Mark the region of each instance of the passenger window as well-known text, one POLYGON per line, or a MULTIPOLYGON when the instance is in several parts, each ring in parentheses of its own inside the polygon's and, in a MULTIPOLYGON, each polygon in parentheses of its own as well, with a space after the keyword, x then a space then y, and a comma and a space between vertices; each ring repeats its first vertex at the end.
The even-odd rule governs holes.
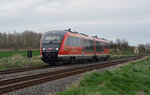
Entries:
POLYGON ((81 45, 81 38, 69 36, 68 37, 66 41, 65 46, 69 46, 80 47, 81 45))
POLYGON ((85 51, 88 52, 93 52, 94 50, 94 41, 93 40, 89 40, 85 39, 85 51))
POLYGON ((96 51, 99 52, 103 52, 103 43, 99 41, 96 41, 96 51))

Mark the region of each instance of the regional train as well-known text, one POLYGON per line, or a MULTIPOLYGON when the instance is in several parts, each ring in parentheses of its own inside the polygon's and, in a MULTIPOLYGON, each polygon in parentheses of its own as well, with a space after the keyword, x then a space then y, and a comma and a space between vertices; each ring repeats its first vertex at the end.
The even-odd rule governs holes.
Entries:
POLYGON ((40 44, 40 49, 41 59, 46 63, 51 64, 49 65, 54 65, 59 61, 63 62, 67 62, 71 63, 72 61, 76 61, 89 60, 87 61, 102 59, 107 60, 110 56, 110 44, 108 40, 101 38, 93 37, 89 37, 89 36, 82 33, 74 32, 73 33, 70 29, 68 30, 57 30, 45 32, 42 36, 40 44))

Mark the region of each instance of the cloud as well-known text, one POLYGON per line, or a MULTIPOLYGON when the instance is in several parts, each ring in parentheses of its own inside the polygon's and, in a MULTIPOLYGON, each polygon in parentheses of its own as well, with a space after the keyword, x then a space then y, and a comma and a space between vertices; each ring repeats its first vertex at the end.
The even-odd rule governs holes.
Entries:
MULTIPOLYGON (((47 4, 39 6, 36 7, 36 11, 43 13, 52 14, 52 15, 55 14, 62 14, 60 15, 67 14, 72 14, 81 13, 82 15, 82 11, 84 13, 89 12, 95 10, 93 11, 98 11, 102 10, 100 11, 107 10, 119 9, 122 7, 116 7, 116 5, 110 5, 112 4, 108 3, 108 0, 104 1, 105 0, 101 1, 103 0, 60 0, 62 1, 51 2, 47 4)), ((76 14, 79 15, 81 14, 76 14)))
POLYGON ((150 3, 150 0, 0 0, 0 31, 11 31, 15 30, 20 32, 26 30, 26 29, 35 31, 40 32, 57 29, 64 29, 73 28, 73 30, 75 30, 83 32, 90 35, 95 34, 105 37, 109 39, 113 39, 119 37, 131 39, 133 35, 133 41, 134 43, 137 39, 137 38, 145 40, 145 41, 142 42, 146 42, 146 40, 148 40, 143 37, 149 35, 150 35, 149 30, 150 32, 149 24, 150 26, 150 11, 149 13, 150 7, 149 8, 150 3), (145 35, 142 34, 144 33, 145 35))
POLYGON ((58 14, 71 14, 69 13, 74 14, 79 13, 83 14, 82 13, 94 11, 99 12, 103 11, 118 10, 126 10, 131 9, 129 10, 136 9, 142 9, 144 5, 145 8, 146 3, 144 2, 143 4, 143 0, 58 0, 60 1, 50 2, 49 3, 39 6, 36 7, 36 11, 43 13, 58 14))
POLYGON ((99 13, 104 12, 116 11, 123 10, 121 11, 129 10, 127 11, 133 10, 137 10, 150 9, 149 6, 150 1, 146 0, 142 1, 144 0, 49 0, 12 0, 7 0, 3 1, 1 0, 0 3, 0 16, 16 16, 24 12, 25 11, 31 11, 34 13, 38 14, 58 15, 66 15, 70 14, 75 15, 75 14, 77 15, 89 13, 89 14, 95 12, 99 13))
POLYGON ((8 0, 10 1, 6 0, 4 1, 0 1, 0 16, 5 16, 3 17, 8 16, 6 17, 16 16, 24 12, 24 10, 32 10, 33 6, 41 2, 43 0, 10 0, 12 1, 8 0))

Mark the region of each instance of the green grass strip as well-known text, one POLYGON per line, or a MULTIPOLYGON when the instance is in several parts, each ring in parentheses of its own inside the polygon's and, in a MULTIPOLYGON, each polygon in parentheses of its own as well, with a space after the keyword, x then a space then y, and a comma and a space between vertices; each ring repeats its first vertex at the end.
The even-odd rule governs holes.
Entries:
POLYGON ((106 71, 102 73, 97 72, 93 72, 89 74, 86 74, 82 80, 81 80, 77 86, 72 87, 67 90, 63 92, 57 93, 57 95, 150 95, 150 58, 148 58, 143 60, 135 62, 131 62, 131 64, 120 67, 112 71, 106 71))
MULTIPOLYGON (((0 60, 2 58, 6 58, 11 57, 17 54, 19 54, 25 57, 27 56, 27 51, 0 51, 0 60)), ((40 51, 38 50, 34 50, 33 52, 32 50, 32 55, 35 56, 36 56, 40 55, 40 51)))

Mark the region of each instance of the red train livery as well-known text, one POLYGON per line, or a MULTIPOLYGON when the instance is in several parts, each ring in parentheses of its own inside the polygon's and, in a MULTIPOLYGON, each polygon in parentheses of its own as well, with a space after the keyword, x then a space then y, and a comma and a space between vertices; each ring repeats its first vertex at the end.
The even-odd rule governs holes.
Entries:
POLYGON ((64 61, 69 62, 77 60, 95 60, 102 59, 107 60, 110 56, 110 52, 109 41, 101 38, 94 37, 90 37, 84 34, 76 32, 73 32, 69 30, 54 30, 56 31, 51 31, 44 33, 41 39, 40 46, 41 59, 46 63, 51 64, 55 64, 55 62, 60 61, 64 61))

